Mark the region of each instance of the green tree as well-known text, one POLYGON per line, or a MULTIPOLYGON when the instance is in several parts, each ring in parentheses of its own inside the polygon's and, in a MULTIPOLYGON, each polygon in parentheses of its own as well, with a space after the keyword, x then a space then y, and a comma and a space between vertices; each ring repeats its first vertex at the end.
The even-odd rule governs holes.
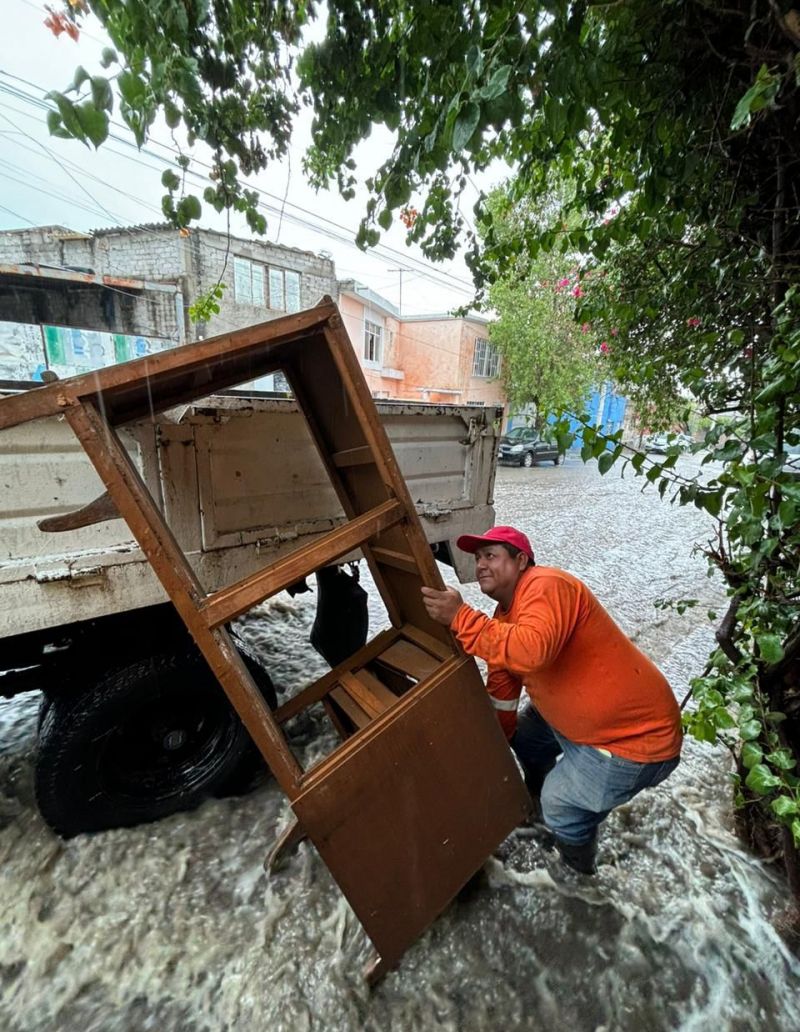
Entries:
MULTIPOLYGON (((624 2, 489 0, 411 4, 403 0, 328 0, 323 39, 308 45, 302 39, 314 5, 237 0, 84 0, 105 25, 116 47, 104 57, 115 79, 78 71, 71 91, 53 95, 52 131, 102 144, 113 101, 141 141, 159 109, 193 141, 205 140, 217 156, 206 203, 240 207, 261 230, 255 196, 240 179, 285 151, 298 103, 312 106, 315 123, 305 170, 318 185, 334 180, 347 197, 355 187, 354 147, 380 122, 393 132, 393 147, 366 182, 371 192, 358 239, 371 245, 413 197, 419 209, 408 234, 433 258, 453 254, 464 227, 458 204, 469 174, 500 158, 515 167, 511 200, 541 214, 507 235, 484 199, 477 206, 483 237, 469 239, 471 265, 480 289, 542 256, 584 256, 577 320, 615 336, 609 358, 618 379, 656 412, 665 413, 689 395, 703 414, 728 417, 726 436, 716 422, 705 435, 709 456, 724 465, 710 480, 684 480, 676 472, 677 454, 653 465, 586 429, 583 454, 600 456, 601 471, 623 460, 679 503, 701 505, 718 524, 706 555, 728 585, 730 601, 707 672, 695 682, 696 707, 686 724, 699 738, 729 740, 737 758, 740 794, 755 803, 743 810, 752 833, 755 813, 777 821, 792 892, 800 899, 800 818, 798 660, 800 656, 800 482, 785 468, 788 448, 800 444, 800 219, 800 16, 790 0, 628 0, 624 2), (553 207, 554 186, 569 181, 573 192, 553 207)), ((183 193, 182 176, 167 173, 165 213, 180 225, 200 216, 200 201, 183 193)))
POLYGON ((494 282, 489 291, 488 300, 497 317, 490 327, 490 339, 503 357, 503 378, 508 400, 513 407, 520 408, 530 403, 534 404, 538 417, 561 410, 581 411, 589 390, 596 378, 597 366, 593 350, 572 319, 572 303, 554 285, 567 279, 542 260, 524 281, 503 277, 494 282))
MULTIPOLYGON (((503 358, 502 374, 507 397, 514 408, 533 404, 539 422, 548 414, 564 409, 580 411, 592 384, 599 372, 593 338, 575 323, 576 294, 581 293, 577 275, 577 258, 564 255, 542 254, 534 259, 521 252, 511 266, 498 269, 488 288, 487 302, 497 317, 490 327, 490 338, 503 358)), ((507 189, 499 188, 488 198, 486 211, 491 214, 492 233, 507 240, 519 237, 523 224, 540 217, 541 208, 533 211, 525 201, 514 201, 507 189)))

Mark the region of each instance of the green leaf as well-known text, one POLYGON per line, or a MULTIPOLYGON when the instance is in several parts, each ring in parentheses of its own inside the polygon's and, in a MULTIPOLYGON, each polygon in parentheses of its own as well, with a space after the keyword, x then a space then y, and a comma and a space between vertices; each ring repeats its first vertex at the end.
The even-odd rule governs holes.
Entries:
POLYGON ((101 66, 106 69, 113 63, 118 62, 118 57, 117 53, 113 48, 105 47, 102 51, 100 62, 101 66))
POLYGON ((79 90, 83 83, 90 79, 90 75, 83 66, 78 66, 74 75, 72 85, 70 89, 75 91, 79 90))
POLYGON ((792 770, 796 765, 796 761, 791 751, 788 748, 784 747, 767 754, 766 759, 773 766, 783 770, 792 770))
POLYGON ((757 720, 748 720, 740 725, 740 734, 742 739, 746 741, 757 739, 762 731, 762 724, 757 720))
POLYGON ((202 214, 202 208, 199 199, 194 195, 187 195, 184 199, 185 206, 190 218, 196 220, 200 218, 202 214))
POLYGON ((97 148, 104 142, 108 135, 109 118, 105 111, 98 110, 91 101, 87 101, 75 107, 76 114, 86 138, 97 148))
POLYGON ((180 124, 181 118, 181 112, 177 105, 172 101, 168 99, 165 101, 164 108, 165 119, 169 128, 174 129, 180 124))
POLYGON ((502 95, 506 90, 511 70, 511 66, 503 66, 495 70, 488 83, 479 91, 479 95, 483 100, 490 101, 502 95))
POLYGON ((745 784, 752 790, 762 795, 767 795, 774 789, 781 785, 781 780, 776 776, 763 764, 756 764, 749 772, 745 780, 745 784))
POLYGON ((389 230, 392 224, 392 212, 390 208, 385 208, 379 215, 377 220, 382 229, 389 230))
POLYGON ((784 656, 784 651, 780 636, 773 634, 755 635, 756 643, 758 647, 761 658, 768 664, 773 664, 779 662, 784 656))
POLYGON ((113 110, 113 93, 107 79, 100 76, 94 76, 91 80, 91 85, 92 99, 96 108, 100 110, 106 110, 110 112, 113 110))
POLYGON ((743 766, 749 770, 758 764, 762 762, 763 756, 763 752, 761 748, 753 742, 746 742, 742 749, 741 757, 743 766))
POLYGON ((51 135, 60 138, 71 139, 73 135, 64 128, 60 114, 56 111, 48 110, 46 119, 48 129, 51 135))
POLYGON ((698 493, 695 500, 695 504, 705 510, 714 517, 718 517, 721 511, 722 497, 722 492, 715 492, 703 491, 698 493))
POLYGON ((143 104, 146 94, 146 89, 144 81, 140 77, 129 70, 124 70, 117 78, 117 82, 120 93, 127 104, 134 110, 140 110, 143 104))
POLYGON ((798 804, 796 800, 789 796, 781 795, 771 801, 770 805, 772 810, 779 818, 784 819, 791 817, 799 812, 798 804))
POLYGON ((755 82, 741 98, 737 104, 730 125, 731 129, 736 131, 749 122, 752 113, 762 109, 774 99, 780 87, 781 77, 770 73, 766 65, 761 65, 755 82))
MULTIPOLYGON (((164 187, 172 191, 177 190, 180 186, 181 181, 178 175, 170 169, 166 169, 162 174, 161 178, 161 182, 164 187)), ((215 192, 211 189, 212 194, 215 192)))
POLYGON ((468 102, 460 111, 454 126, 452 148, 457 153, 461 152, 474 133, 480 121, 480 106, 474 102, 468 102))
POLYGON ((601 474, 605 474, 613 466, 615 459, 614 453, 606 450, 600 456, 598 460, 598 469, 601 474))
POLYGON ((86 136, 75 106, 62 93, 52 91, 46 95, 47 99, 53 100, 57 107, 63 128, 70 137, 86 142, 86 136))
POLYGON ((384 192, 388 208, 393 209, 401 206, 405 204, 409 201, 411 194, 411 185, 409 180, 405 177, 394 175, 388 179, 384 192))

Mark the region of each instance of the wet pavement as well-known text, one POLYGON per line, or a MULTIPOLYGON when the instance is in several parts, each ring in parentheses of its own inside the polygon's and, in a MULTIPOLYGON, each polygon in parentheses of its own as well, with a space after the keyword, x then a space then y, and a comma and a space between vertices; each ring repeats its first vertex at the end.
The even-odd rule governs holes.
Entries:
MULTIPOLYGON (((614 812, 603 827, 598 875, 591 881, 563 873, 529 830, 519 829, 486 865, 486 882, 449 909, 374 992, 368 992, 358 974, 370 951, 364 934, 316 854, 307 843, 268 881, 262 870, 263 856, 290 813, 276 786, 269 782, 245 798, 209 801, 196 811, 147 826, 61 841, 44 826, 33 805, 32 768, 38 700, 32 694, 0 705, 0 1028, 13 1032, 192 1032, 230 1030, 368 1032, 533 1030, 559 1023, 573 1030, 797 1030, 800 963, 789 955, 771 925, 784 892, 776 873, 741 850, 733 835, 726 752, 687 741, 681 766, 665 784, 614 812)), ((699 511, 673 508, 633 477, 606 476, 570 457, 564 465, 498 471, 495 502, 498 522, 515 524, 528 533, 542 564, 562 566, 586 580, 622 626, 667 674, 679 698, 702 667, 713 640, 705 611, 723 607, 719 589, 692 548, 709 530, 699 511), (693 597, 701 602, 682 616, 653 607, 655 599, 693 597)), ((307 644, 314 603, 306 596, 275 598, 243 626, 246 637, 259 649, 276 682, 293 692, 326 669, 307 644)), ((294 744, 306 764, 331 747, 313 720, 295 730, 294 744)), ((475 584, 463 587, 468 601, 490 610, 475 584)), ((372 632, 386 619, 379 601, 372 605, 372 632)), ((686 473, 697 468, 692 457, 679 460, 686 473)))

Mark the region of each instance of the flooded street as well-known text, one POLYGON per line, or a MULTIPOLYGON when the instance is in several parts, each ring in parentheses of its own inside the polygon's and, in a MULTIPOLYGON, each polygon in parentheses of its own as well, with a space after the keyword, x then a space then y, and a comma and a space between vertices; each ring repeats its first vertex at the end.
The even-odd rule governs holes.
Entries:
MULTIPOLYGON (((312 1032, 487 1032, 558 1027, 576 1030, 796 1031, 800 963, 788 953, 769 921, 783 906, 777 874, 742 851, 732 834, 727 752, 687 741, 681 766, 665 784, 612 813, 601 832, 598 876, 588 881, 560 874, 546 850, 520 828, 486 865, 487 882, 453 905, 371 994, 359 976, 370 945, 314 849, 306 842, 270 880, 261 870, 265 853, 290 817, 288 805, 272 781, 244 798, 209 801, 198 810, 150 825, 61 841, 40 820, 33 801, 32 770, 38 698, 30 695, 0 703, 0 1027, 8 1032, 220 1032, 312 1032)), ((540 564, 561 566, 585 580, 629 635, 658 663, 681 700, 691 678, 701 671, 714 637, 705 613, 724 604, 693 544, 704 541, 708 519, 698 511, 673 508, 631 476, 598 475, 595 467, 570 457, 564 465, 499 470, 494 498, 498 520, 528 532, 540 564), (681 597, 700 600, 682 616, 653 607, 654 600, 681 597)), ((280 595, 245 623, 243 634, 258 648, 276 683, 292 692, 327 669, 306 642, 314 613, 312 595, 280 595)), ((292 739, 305 763, 330 747, 309 718, 292 739)), ((462 588, 467 601, 491 612, 491 603, 472 584, 462 588)), ((379 599, 371 611, 371 634, 386 621, 379 599)), ((679 469, 694 471, 695 459, 683 457, 679 469)))

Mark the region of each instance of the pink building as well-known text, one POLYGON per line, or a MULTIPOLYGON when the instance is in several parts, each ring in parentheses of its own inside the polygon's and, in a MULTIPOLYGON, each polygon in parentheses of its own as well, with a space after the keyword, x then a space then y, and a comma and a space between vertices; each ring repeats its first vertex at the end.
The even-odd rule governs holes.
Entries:
POLYGON ((499 355, 488 340, 489 321, 481 316, 455 317, 444 314, 401 317, 395 306, 368 288, 353 281, 344 281, 339 284, 339 304, 345 325, 365 373, 370 388, 375 398, 393 398, 434 403, 504 405, 506 400, 501 380, 499 355))

